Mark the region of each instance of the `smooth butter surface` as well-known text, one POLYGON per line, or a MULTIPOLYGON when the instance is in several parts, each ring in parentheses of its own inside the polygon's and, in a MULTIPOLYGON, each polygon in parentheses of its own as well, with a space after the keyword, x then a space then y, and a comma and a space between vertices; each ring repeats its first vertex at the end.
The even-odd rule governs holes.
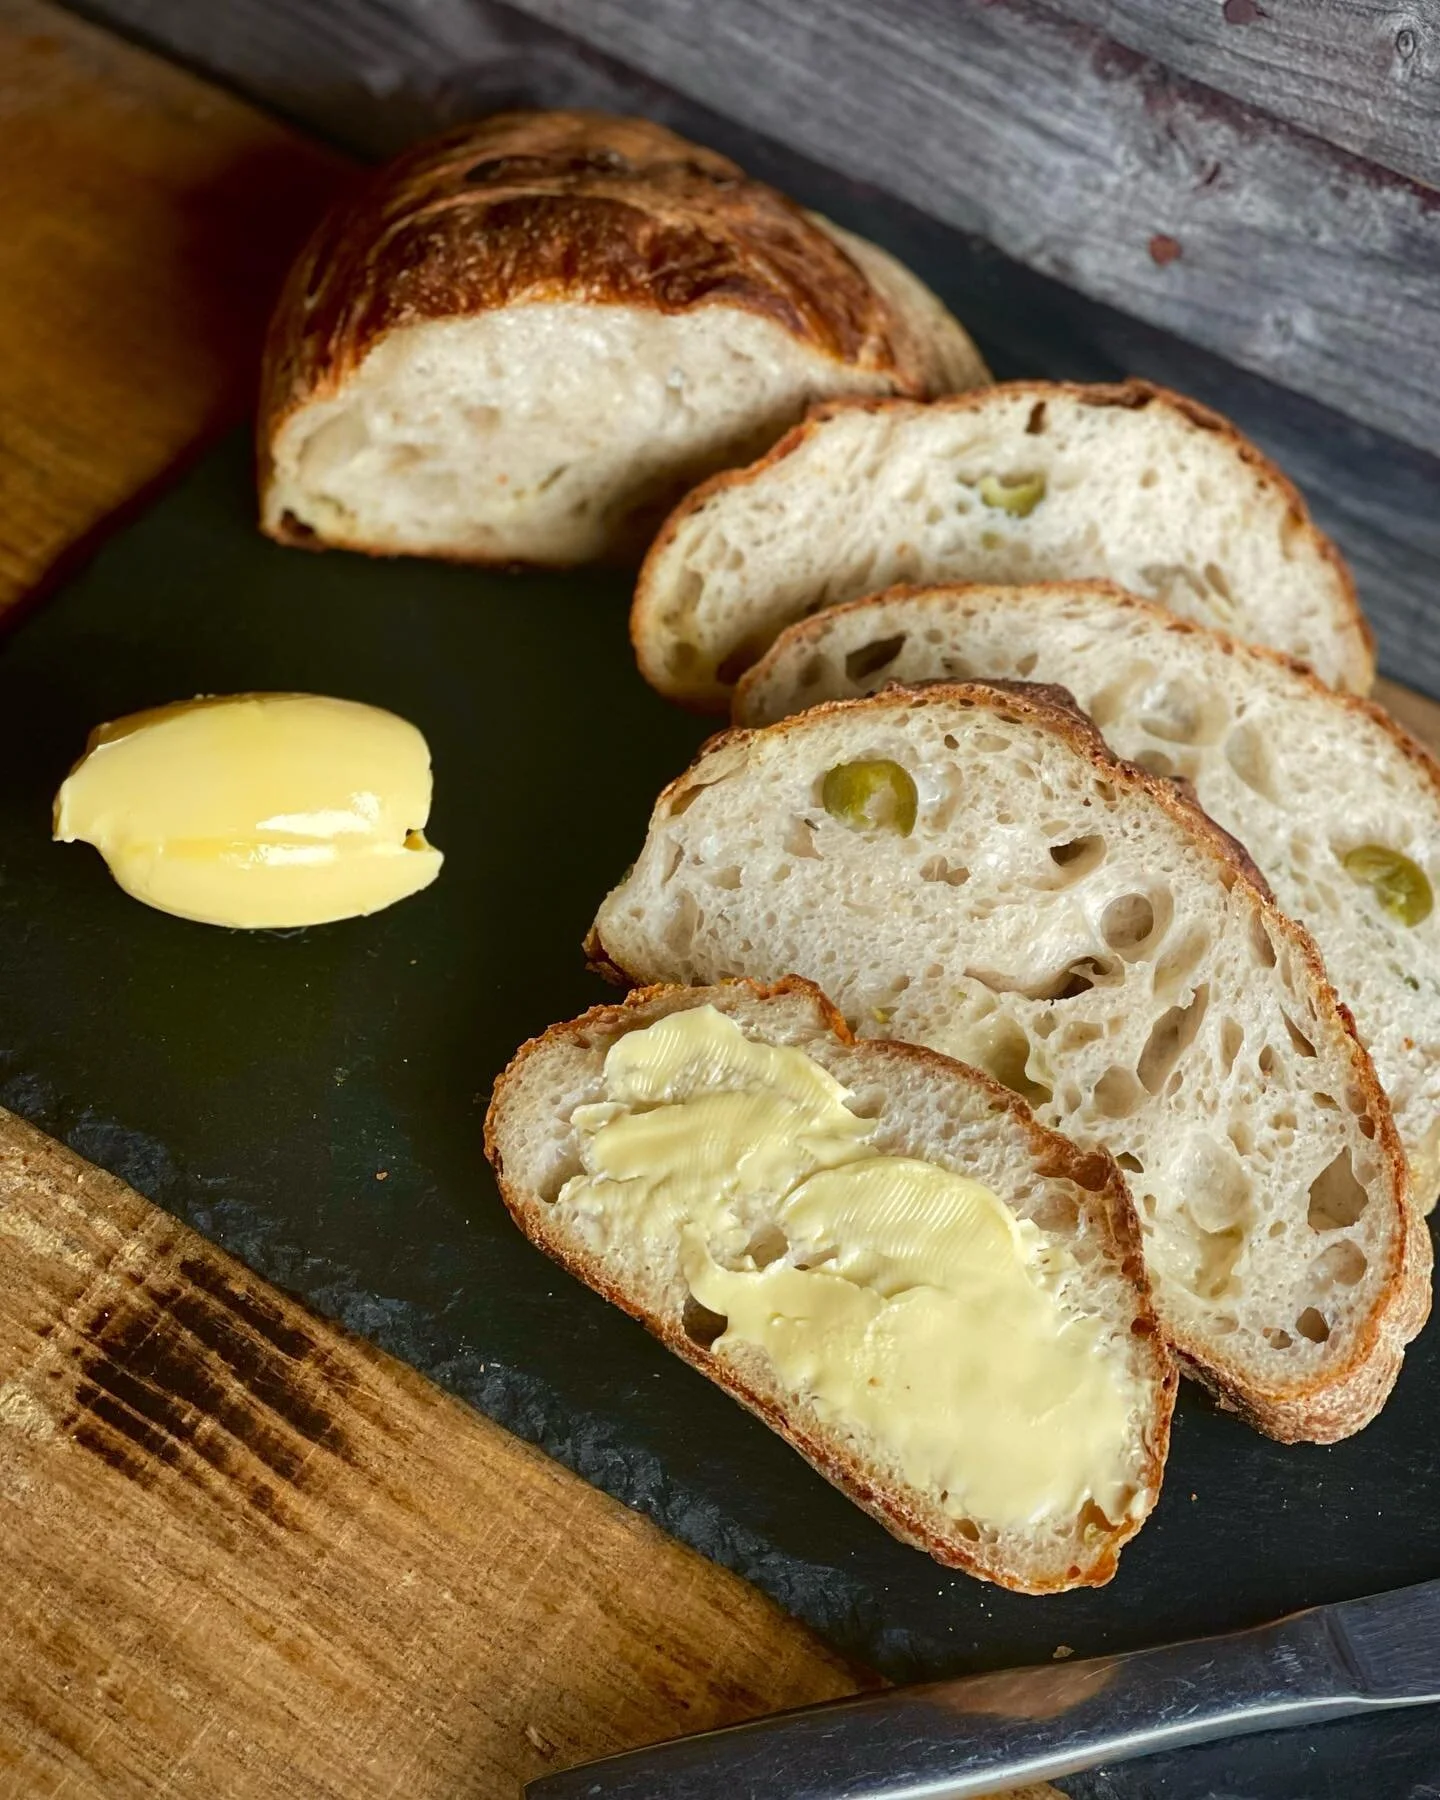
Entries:
POLYGON ((356 702, 309 695, 250 694, 180 702, 99 727, 56 798, 54 837, 94 844, 125 891, 150 905, 188 919, 234 927, 288 927, 317 924, 376 911, 430 884, 443 859, 422 837, 431 799, 430 753, 419 730, 393 714, 356 702))
POLYGON ((607 1099, 575 1110, 584 1170, 563 1189, 559 1202, 587 1216, 600 1240, 619 1249, 640 1239, 658 1260, 676 1255, 694 1297, 728 1321, 713 1349, 722 1358, 744 1343, 764 1349, 785 1384, 809 1398, 823 1417, 872 1438, 914 1487, 939 1493, 949 1514, 1009 1529, 1075 1515, 1091 1497, 1112 1519, 1123 1515, 1134 1497, 1125 1480, 1130 1398, 1125 1364, 1106 1350, 1095 1322, 1067 1313, 1054 1294, 1065 1255, 979 1183, 926 1162, 880 1155, 872 1143, 874 1125, 849 1110, 847 1090, 800 1050, 756 1043, 712 1006, 680 1012, 618 1040, 605 1059, 607 1099))

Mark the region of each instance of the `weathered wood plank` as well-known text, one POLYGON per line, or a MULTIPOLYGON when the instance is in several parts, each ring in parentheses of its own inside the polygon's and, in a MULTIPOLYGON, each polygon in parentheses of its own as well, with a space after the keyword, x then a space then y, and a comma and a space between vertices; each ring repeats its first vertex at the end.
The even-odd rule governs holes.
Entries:
POLYGON ((336 185, 339 160, 193 78, 33 0, 0 0, 0 352, 0 609, 36 586, 62 554, 211 433, 241 416, 251 403, 258 341, 279 274, 336 185))
POLYGON ((1383 0, 1209 0, 1204 4, 1154 4, 1154 0, 1056 0, 1056 9, 1187 76, 1387 168, 1440 188, 1440 16, 1433 4, 1399 5, 1383 0))
POLYGON ((168 45, 315 126, 376 151, 458 114, 509 101, 613 103, 624 79, 527 27, 519 13, 548 22, 602 53, 849 176, 875 183, 1031 266, 1413 443, 1440 449, 1440 388, 1418 377, 1440 337, 1440 207, 1412 183, 1243 107, 1030 0, 815 0, 801 9, 772 0, 518 0, 515 8, 484 0, 235 1, 217 12, 162 0, 85 0, 89 10, 168 45))
POLYGON ((522 0, 528 11, 847 173, 874 181, 961 229, 979 233, 1019 260, 1423 447, 1440 448, 1440 390, 1421 378, 1440 339, 1440 210, 1428 193, 1266 118, 1252 114, 1028 0, 899 0, 882 8, 861 0, 817 0, 800 10, 776 0, 656 0, 640 11, 619 0, 522 0))
POLYGON ((666 1735, 849 1692, 860 1678, 758 1594, 377 1351, 321 1323, 127 1188, 8 1114, 0 1117, 0 1796, 304 1796, 508 1796, 544 1770, 666 1735))

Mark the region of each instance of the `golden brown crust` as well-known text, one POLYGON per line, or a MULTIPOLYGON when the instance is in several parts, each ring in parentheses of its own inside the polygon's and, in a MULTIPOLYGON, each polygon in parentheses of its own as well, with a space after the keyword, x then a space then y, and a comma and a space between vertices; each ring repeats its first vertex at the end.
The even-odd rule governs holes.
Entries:
MULTIPOLYGON (((270 327, 262 379, 259 433, 261 490, 270 484, 274 436, 299 407, 334 394, 387 332, 428 320, 470 316, 523 301, 575 300, 675 313, 718 303, 771 319, 799 343, 852 370, 888 377, 896 393, 922 397, 938 391, 932 349, 921 331, 881 294, 836 239, 776 190, 749 178, 731 161, 650 122, 589 112, 537 111, 503 113, 453 130, 403 153, 324 219, 290 273, 270 327)), ((275 531, 284 541, 314 544, 314 533, 282 523, 275 531)))
MULTIPOLYGON (((1218 865, 1227 883, 1244 883, 1272 937, 1287 940, 1313 979, 1318 1003, 1329 1014, 1346 1051, 1393 1202, 1395 1237, 1379 1303, 1357 1338, 1348 1361, 1342 1368, 1259 1395, 1246 1387, 1235 1372, 1178 1331, 1169 1333, 1170 1344, 1188 1370, 1262 1431, 1282 1441, 1334 1441, 1360 1430, 1379 1410, 1395 1381, 1406 1345, 1424 1324, 1430 1309, 1431 1239, 1411 1195, 1409 1169, 1389 1104, 1347 1007, 1338 999, 1309 931, 1280 911, 1252 877, 1250 857, 1170 780, 1116 757, 1088 717, 1018 683, 1007 690, 985 682, 939 683, 914 688, 895 683, 876 696, 827 702, 759 731, 733 730, 716 735, 703 746, 689 769, 666 788, 656 802, 656 814, 710 755, 730 744, 743 745, 756 736, 785 735, 814 719, 859 709, 902 708, 944 702, 1031 717, 1064 739, 1108 781, 1149 794, 1218 865)), ((633 980, 609 954, 596 925, 591 927, 584 946, 594 965, 633 980)))
MULTIPOLYGON (((1151 1306, 1137 1219, 1122 1172, 1105 1151, 1086 1152, 1037 1122, 1025 1102, 985 1073, 925 1048, 886 1040, 865 1040, 865 1052, 959 1076, 980 1087, 1024 1129, 1038 1168, 1045 1177, 1069 1182, 1089 1196, 1108 1242, 1137 1296, 1136 1336, 1147 1340, 1153 1351, 1157 1398, 1141 1479, 1145 1508, 1096 1541, 1085 1564, 1073 1564, 1061 1575, 1030 1578, 959 1535, 941 1537, 925 1515, 868 1474, 860 1457, 839 1452, 786 1416, 786 1409, 760 1391, 734 1365, 691 1340, 677 1324, 653 1314, 608 1279, 598 1258, 574 1253, 550 1226, 548 1208, 506 1177, 497 1124, 506 1092, 530 1057, 559 1040, 599 1049, 641 1019, 700 1003, 712 991, 658 984, 632 990, 621 1003, 602 1005, 525 1043, 496 1082, 485 1125, 485 1148, 507 1209, 521 1230, 568 1272, 637 1320, 675 1354, 704 1374, 789 1442, 819 1472, 901 1540, 928 1553, 938 1561, 1020 1592, 1042 1594, 1107 1583, 1115 1572, 1120 1551, 1140 1527, 1158 1496, 1168 1449, 1178 1370, 1170 1357, 1151 1306)), ((768 985, 744 979, 724 986, 741 988, 760 1002, 780 995, 801 995, 815 1006, 818 1023, 848 1049, 859 1042, 821 989, 802 977, 789 976, 768 985)))
MULTIPOLYGON (((1084 405, 1139 410, 1154 404, 1170 407, 1195 425, 1220 435, 1256 475, 1278 492, 1302 536, 1332 568, 1341 587, 1344 621, 1358 632, 1366 666, 1363 686, 1368 688, 1374 677, 1374 633, 1359 604, 1353 577, 1337 547, 1312 520, 1303 497, 1290 479, 1230 421, 1186 396, 1145 381, 1132 379, 1117 384, 1017 381, 935 399, 931 405, 954 411, 969 410, 1007 398, 1029 398, 1035 403, 1064 398, 1084 405)), ((766 454, 744 468, 720 472, 695 487, 660 526, 639 571, 630 617, 631 639, 642 674, 650 684, 681 704, 703 711, 716 710, 708 697, 671 694, 651 655, 654 639, 653 624, 655 571, 682 525, 718 494, 757 479, 802 447, 824 421, 845 411, 910 411, 915 403, 905 398, 857 396, 820 402, 766 454)))

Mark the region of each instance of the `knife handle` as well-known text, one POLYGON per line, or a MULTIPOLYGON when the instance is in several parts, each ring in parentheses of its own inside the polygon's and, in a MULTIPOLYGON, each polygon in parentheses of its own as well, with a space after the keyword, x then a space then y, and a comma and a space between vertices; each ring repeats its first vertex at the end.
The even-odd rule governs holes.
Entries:
POLYGON ((1314 1723, 1428 1696, 1374 1696, 1362 1692, 1328 1609, 1315 1609, 1257 1629, 1125 1655, 977 1676, 860 1696, 636 1750, 539 1779, 525 1787, 526 1800, 775 1800, 959 1800, 1161 1751, 1255 1731, 1314 1723))

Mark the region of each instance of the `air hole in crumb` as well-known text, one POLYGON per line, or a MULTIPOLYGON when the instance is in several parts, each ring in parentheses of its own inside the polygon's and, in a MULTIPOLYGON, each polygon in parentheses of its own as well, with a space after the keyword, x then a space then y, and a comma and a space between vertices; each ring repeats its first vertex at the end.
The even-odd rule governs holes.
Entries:
POLYGON ((862 681, 892 663, 904 647, 906 640, 905 634, 901 633, 881 640, 872 641, 846 654, 844 667, 847 678, 852 681, 862 681))
POLYGON ((1157 485, 1159 478, 1158 470, 1152 468, 1147 468, 1141 474, 1138 485, 1143 489, 1150 489, 1157 485))
POLYGON ((1318 1344, 1326 1342, 1330 1334, 1330 1326, 1324 1315, 1317 1308, 1307 1307, 1296 1319, 1295 1326, 1300 1335, 1310 1341, 1318 1344))
POLYGON ((1316 1053, 1313 1043, 1298 1027, 1288 1014, 1282 1012, 1282 1017, 1293 1048, 1301 1057, 1313 1058, 1316 1053))
POLYGON ((1250 934, 1253 951, 1258 962, 1264 967, 1275 967, 1277 962, 1277 951, 1263 917, 1257 913, 1252 917, 1250 934))
POLYGON ((824 657, 818 654, 811 654, 805 661, 798 674, 798 685, 803 688, 813 687, 823 678, 827 666, 824 657))
POLYGON ((1348 1240, 1342 1240, 1333 1244, 1322 1253, 1311 1266, 1311 1275, 1323 1289, 1336 1285, 1348 1287, 1356 1285, 1363 1277, 1368 1266, 1367 1258, 1359 1246, 1348 1240))
POLYGON ((714 886, 729 891, 738 890, 742 884, 743 876, 741 868, 737 865, 728 865, 713 872, 710 878, 714 886))
POLYGON ((1042 400, 1037 402, 1032 406, 1025 429, 1027 435, 1042 435, 1046 429, 1047 402, 1042 400))
POLYGON ((1093 834, 1051 845, 1049 851, 1050 858, 1064 873, 1067 882, 1079 880, 1090 873, 1104 861, 1107 846, 1102 836, 1093 834))
POLYGON ((1120 1167, 1130 1173, 1144 1173, 1144 1166, 1141 1160, 1131 1152, 1121 1152, 1115 1159, 1120 1167))
POLYGON ((691 1292, 687 1294, 682 1310, 681 1321, 682 1329, 691 1342, 708 1351, 728 1327, 728 1319, 723 1315, 715 1312, 703 1304, 691 1292))
POLYGON ((1134 951, 1149 940, 1155 929, 1156 919, 1154 907, 1147 895, 1133 893, 1117 897, 1106 906, 1100 920, 1100 931, 1107 945, 1118 952, 1134 951))
POLYGON ((1263 1332, 1271 1347, 1278 1350, 1283 1350, 1292 1347, 1294 1341, 1290 1333, 1282 1328, 1266 1327, 1263 1332))
POLYGON ((1136 1072, 1141 1083, 1152 1096, 1159 1093, 1187 1048, 1193 1043, 1208 1006, 1209 992, 1208 984, 1200 984, 1188 1004, 1170 1008, 1155 1024, 1140 1055, 1136 1072))
POLYGON ((1356 1223, 1368 1204, 1368 1196, 1355 1175, 1349 1150, 1342 1150, 1310 1185, 1307 1219, 1312 1230, 1323 1232, 1348 1227, 1356 1223))
POLYGON ((957 750, 959 747, 958 741, 953 734, 946 733, 942 740, 944 747, 949 750, 957 750))
POLYGON ((789 1252, 789 1241, 778 1225, 766 1224, 755 1231, 746 1247, 746 1253, 758 1269, 762 1269, 781 1259, 789 1252))
POLYGON ((1232 1068, 1244 1041, 1244 1030, 1239 1022, 1228 1017, 1222 1021, 1220 1033, 1220 1057, 1223 1070, 1227 1075, 1232 1068))
POLYGON ((705 782, 696 782, 680 790, 670 801, 667 811, 667 816, 673 818, 681 816, 695 803, 710 784, 705 782))
POLYGON ((1094 1500, 1090 1499, 1085 1504, 1079 1516, 1079 1522, 1084 1533, 1112 1533, 1115 1528, 1112 1522, 1094 1500))
POLYGON ((280 523, 282 532, 293 542, 307 542, 315 539, 318 534, 315 527, 300 519, 293 511, 287 509, 282 512, 280 523))
POLYGON ((952 866, 944 856, 936 856, 929 859, 920 867, 919 874, 922 880, 928 882, 939 882, 958 887, 965 884, 970 878, 970 870, 961 866, 952 866))
POLYGON ((979 1542, 981 1535, 980 1529, 974 1521, 967 1518, 955 1521, 954 1529, 957 1534, 968 1542, 979 1542))
MULTIPOLYGON (((1100 1078, 1095 1085, 1093 1096, 1095 1106, 1104 1117, 1115 1119, 1126 1117, 1139 1110, 1146 1100, 1145 1090, 1131 1069, 1113 1065, 1100 1078)), ((1135 1163, 1137 1171, 1141 1165, 1135 1163)))
POLYGON ((1261 1049, 1257 1057, 1257 1066, 1261 1074, 1268 1076, 1273 1073, 1277 1062, 1276 1054, 1272 1046, 1267 1043, 1261 1049))

